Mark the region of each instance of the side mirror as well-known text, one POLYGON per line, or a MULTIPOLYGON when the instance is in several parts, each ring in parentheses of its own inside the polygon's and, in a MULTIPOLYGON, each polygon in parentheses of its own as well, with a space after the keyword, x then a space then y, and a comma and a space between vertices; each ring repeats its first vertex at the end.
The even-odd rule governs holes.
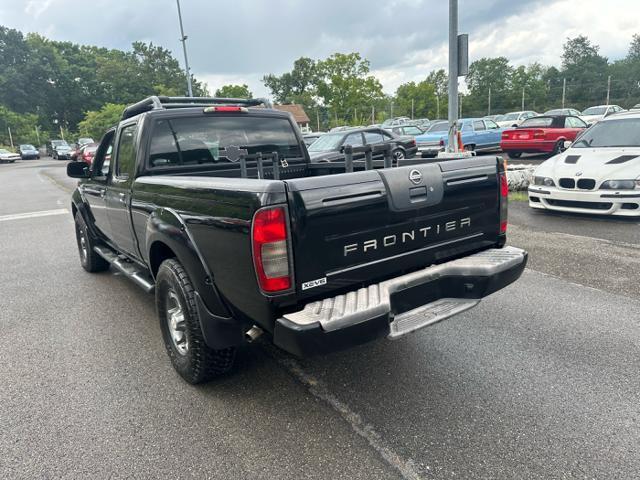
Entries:
POLYGON ((573 142, 569 141, 564 141, 564 145, 563 145, 565 150, 569 148, 571 147, 569 146, 571 146, 573 142))
POLYGON ((85 162, 81 161, 75 162, 69 162, 67 165, 67 175, 72 178, 76 178, 80 179, 89 178, 90 176, 89 166, 85 162))

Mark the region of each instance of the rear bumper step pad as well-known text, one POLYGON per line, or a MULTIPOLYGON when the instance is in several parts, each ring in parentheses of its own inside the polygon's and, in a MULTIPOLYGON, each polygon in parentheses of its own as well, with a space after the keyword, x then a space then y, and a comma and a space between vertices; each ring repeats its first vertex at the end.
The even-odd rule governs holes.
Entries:
MULTIPOLYGON (((320 352, 333 350, 330 345, 319 345, 320 337, 336 339, 343 331, 355 332, 358 328, 370 322, 386 328, 385 336, 394 339, 467 310, 478 304, 481 298, 506 286, 514 281, 521 275, 527 260, 527 252, 511 246, 500 249, 491 249, 445 263, 432 266, 348 293, 310 303, 299 311, 283 315, 277 322, 274 341, 285 349, 300 354, 301 345, 286 345, 294 340, 293 336, 298 333, 308 336, 316 329, 313 349, 318 346, 320 352), (403 311, 396 314, 400 301, 394 301, 396 297, 406 297, 408 292, 413 300, 407 309, 407 300, 403 299, 403 311), (433 298, 434 292, 438 292, 439 298, 433 298), (426 298, 428 303, 420 305, 426 298)), ((363 343, 354 338, 354 343, 363 343)))

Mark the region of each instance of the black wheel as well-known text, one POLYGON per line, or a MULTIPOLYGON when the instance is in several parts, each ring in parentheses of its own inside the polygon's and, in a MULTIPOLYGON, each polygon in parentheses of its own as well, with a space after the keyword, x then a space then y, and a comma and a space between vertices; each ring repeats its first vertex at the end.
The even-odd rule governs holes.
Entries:
POLYGON ((509 158, 513 159, 517 159, 521 157, 522 153, 523 152, 507 152, 509 158))
POLYGON ((471 144, 467 145, 464 145, 464 148, 462 148, 466 151, 473 152, 475 149, 475 145, 471 144))
POLYGON ((156 304, 165 346, 173 366, 183 379, 192 384, 202 383, 227 372, 232 368, 235 358, 235 347, 218 350, 213 350, 207 346, 201 329, 195 301, 194 288, 183 266, 175 259, 168 259, 162 263, 157 274, 156 289, 156 304))
POLYGON ((397 149, 392 152, 392 157, 395 161, 402 160, 406 158, 405 151, 402 149, 397 149))
POLYGON ((95 241, 92 237, 88 229, 84 219, 80 212, 77 212, 75 216, 75 221, 76 235, 80 258, 82 267, 88 272, 94 273, 107 270, 109 267, 109 263, 94 251, 95 241))
POLYGON ((565 150, 564 145, 564 141, 560 140, 555 145, 551 156, 556 155, 561 153, 565 150))

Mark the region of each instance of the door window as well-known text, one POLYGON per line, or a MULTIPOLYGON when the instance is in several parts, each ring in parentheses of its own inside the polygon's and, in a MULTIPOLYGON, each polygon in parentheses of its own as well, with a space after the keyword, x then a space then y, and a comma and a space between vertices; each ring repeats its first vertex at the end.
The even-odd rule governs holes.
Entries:
POLYGON ((475 131, 480 131, 485 130, 485 126, 483 122, 481 121, 474 121, 473 123, 473 127, 475 131))
POLYGON ((350 145, 354 147, 363 145, 362 134, 359 132, 355 133, 353 133, 347 136, 344 142, 344 145, 350 145))
POLYGON ((120 178, 133 178, 135 172, 136 158, 136 148, 135 144, 136 138, 136 124, 125 126, 121 131, 119 139, 116 172, 116 176, 120 178))
POLYGON ((499 127, 494 121, 487 119, 488 120, 484 120, 484 122, 486 126, 487 129, 498 129, 499 127))
POLYGON ((384 138, 381 133, 377 132, 364 132, 365 142, 370 145, 375 144, 383 143, 384 142, 384 138))
POLYGON ((587 125, 580 119, 576 117, 566 117, 565 122, 565 127, 568 128, 586 128, 587 125))
POLYGON ((404 132, 404 134, 411 135, 418 135, 422 134, 422 129, 421 131, 418 127, 412 126, 408 126, 410 127, 405 127, 404 132))

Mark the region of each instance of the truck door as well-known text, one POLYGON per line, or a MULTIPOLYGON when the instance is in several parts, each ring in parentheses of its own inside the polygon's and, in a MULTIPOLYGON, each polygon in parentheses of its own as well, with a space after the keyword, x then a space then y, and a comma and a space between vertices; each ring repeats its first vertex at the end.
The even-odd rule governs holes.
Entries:
POLYGON ((135 257, 139 257, 137 249, 137 244, 132 230, 129 206, 130 202, 131 186, 135 176, 137 147, 137 125, 133 123, 120 127, 117 138, 111 174, 105 198, 108 216, 111 229, 111 239, 117 248, 121 251, 135 257))
POLYGON ((90 181, 83 184, 81 189, 94 220, 95 227, 107 238, 111 239, 111 230, 108 218, 105 200, 110 169, 110 161, 115 134, 115 130, 110 130, 104 136, 97 151, 93 161, 92 174, 90 181))

